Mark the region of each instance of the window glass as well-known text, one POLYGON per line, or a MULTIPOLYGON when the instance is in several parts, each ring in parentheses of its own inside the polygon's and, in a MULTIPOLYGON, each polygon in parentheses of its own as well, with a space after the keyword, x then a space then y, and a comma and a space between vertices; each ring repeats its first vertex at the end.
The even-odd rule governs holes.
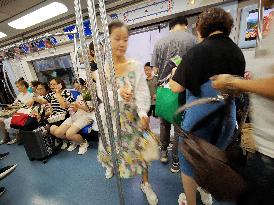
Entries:
POLYGON ((70 55, 66 55, 50 57, 45 59, 37 60, 32 62, 39 80, 40 81, 45 82, 49 82, 50 78, 56 77, 61 78, 65 83, 67 87, 68 88, 72 88, 72 83, 74 76, 73 66, 70 55))

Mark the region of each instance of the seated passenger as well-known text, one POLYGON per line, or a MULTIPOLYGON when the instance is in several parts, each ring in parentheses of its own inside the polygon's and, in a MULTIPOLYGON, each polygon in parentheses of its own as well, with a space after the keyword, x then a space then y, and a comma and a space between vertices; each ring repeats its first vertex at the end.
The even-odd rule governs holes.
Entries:
MULTIPOLYGON (((29 86, 27 82, 21 79, 19 79, 16 83, 16 87, 18 88, 19 94, 14 102, 11 106, 18 106, 18 108, 21 107, 27 103, 33 96, 33 94, 28 92, 28 88, 29 86)), ((8 134, 8 130, 10 129, 11 119, 13 117, 10 117, 6 119, 0 118, 0 128, 2 132, 4 137, 3 138, 0 142, 0 144, 6 144, 4 143, 13 144, 17 142, 19 138, 19 134, 16 135, 16 138, 11 141, 10 142, 10 138, 8 134)), ((16 112, 20 112, 20 108, 19 110, 16 112)))
MULTIPOLYGON (((50 91, 50 89, 47 83, 38 82, 37 84, 36 93, 38 98, 44 98, 50 91)), ((51 114, 51 107, 50 103, 45 103, 47 104, 43 104, 43 108, 45 111, 45 117, 49 117, 51 114)))
POLYGON ((79 149, 78 154, 83 154, 86 152, 89 145, 86 139, 82 139, 84 138, 79 134, 79 131, 85 127, 90 123, 95 121, 95 117, 94 112, 90 113, 89 114, 89 109, 86 105, 81 94, 77 98, 76 102, 70 104, 70 117, 60 126, 55 130, 54 135, 59 138, 68 140, 72 141, 71 145, 68 147, 68 151, 72 151, 79 145, 80 145, 79 149))
POLYGON ((32 82, 31 80, 30 85, 28 89, 29 92, 34 94, 35 96, 37 93, 37 87, 40 82, 36 80, 33 81, 32 82))
POLYGON ((82 94, 83 91, 87 89, 85 85, 85 81, 81 78, 78 79, 80 80, 74 80, 73 83, 74 89, 82 94))
MULTIPOLYGON (((68 112, 69 104, 70 103, 74 102, 74 100, 72 96, 70 91, 65 89, 65 85, 64 81, 58 78, 53 78, 50 82, 50 88, 52 92, 48 93, 45 97, 41 98, 42 97, 35 97, 30 100, 27 104, 28 106, 32 106, 35 102, 37 102, 41 104, 45 104, 50 103, 51 105, 51 115, 48 120, 51 125, 50 129, 50 133, 55 136, 55 131, 69 116, 68 112)), ((67 146, 67 142, 64 142, 62 147, 64 150, 67 146)))

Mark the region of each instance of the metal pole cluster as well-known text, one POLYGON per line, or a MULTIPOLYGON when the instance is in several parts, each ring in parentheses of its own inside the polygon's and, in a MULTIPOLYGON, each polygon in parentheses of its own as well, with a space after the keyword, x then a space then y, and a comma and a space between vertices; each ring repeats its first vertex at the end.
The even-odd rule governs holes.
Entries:
MULTIPOLYGON (((95 1, 93 0, 87 0, 88 10, 90 21, 91 29, 93 34, 92 38, 95 50, 96 60, 97 62, 99 79, 95 79, 100 82, 101 87, 102 91, 102 97, 104 107, 105 115, 106 122, 106 126, 107 132, 104 132, 103 126, 99 129, 100 133, 101 140, 106 151, 108 151, 106 147, 109 140, 111 149, 111 154, 115 176, 116 176, 117 184, 120 200, 120 204, 124 205, 124 200, 121 180, 119 175, 118 164, 118 160, 117 145, 120 146, 120 132, 121 134, 119 115, 119 106, 117 90, 118 90, 115 77, 115 73, 113 63, 112 54, 108 30, 108 23, 107 21, 104 0, 99 0, 100 18, 96 18, 95 1), (102 22, 102 24, 104 35, 104 42, 100 41, 100 38, 97 24, 97 20, 102 22), (110 104, 110 100, 108 94, 108 90, 112 90, 113 94, 114 106, 114 113, 110 104), (110 72, 110 76, 107 75, 108 71, 110 72), (106 83, 109 78, 110 83, 106 83), (104 52, 102 48, 102 47, 105 47, 104 52), (112 119, 115 119, 114 124, 112 119), (114 130, 116 127, 116 133, 114 130), (108 66, 106 69, 106 65, 108 66)), ((86 45, 83 26, 83 20, 80 0, 74 0, 75 11, 76 17, 76 23, 78 30, 80 39, 80 43, 84 61, 85 66, 88 76, 89 88, 91 88, 91 93, 94 95, 93 100, 96 99, 96 92, 95 85, 91 79, 91 73, 88 60, 87 46, 86 45)), ((96 118, 98 122, 102 123, 99 109, 95 110, 96 114, 96 118)), ((95 105, 95 109, 96 107, 99 105, 95 105)))
MULTIPOLYGON (((76 25, 78 29, 79 33, 80 41, 80 45, 82 54, 84 61, 85 68, 87 75, 87 80, 88 88, 90 92, 92 97, 91 98, 92 106, 93 106, 95 110, 95 114, 99 130, 100 134, 100 136, 105 136, 103 126, 102 121, 100 116, 99 105, 97 100, 96 87, 95 83, 93 83, 92 74, 90 70, 90 67, 88 59, 88 53, 86 44, 85 40, 83 23, 82 12, 81 7, 80 0, 75 0, 74 2, 76 18, 76 25)), ((101 138, 104 139, 104 138, 105 137, 101 138)))

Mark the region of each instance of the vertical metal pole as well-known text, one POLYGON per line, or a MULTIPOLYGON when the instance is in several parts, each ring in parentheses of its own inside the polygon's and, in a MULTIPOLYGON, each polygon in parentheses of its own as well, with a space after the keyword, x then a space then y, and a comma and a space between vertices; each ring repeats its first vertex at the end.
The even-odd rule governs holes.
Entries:
MULTIPOLYGON (((118 129, 116 134, 113 129, 114 124, 113 126, 112 119, 112 113, 108 93, 108 87, 106 81, 107 75, 106 77, 105 68, 105 63, 103 60, 102 56, 106 54, 101 53, 99 34, 97 25, 97 21, 95 8, 95 4, 94 0, 87 0, 87 1, 92 33, 93 31, 93 41, 95 50, 95 54, 97 59, 98 70, 99 78, 102 90, 102 94, 104 105, 105 112, 106 116, 106 121, 108 132, 108 136, 110 141, 111 149, 111 153, 113 165, 114 170, 116 178, 118 191, 121 205, 125 205, 124 200, 122 185, 119 173, 118 166, 118 155, 116 147, 115 139, 115 135, 117 135, 118 135, 118 129)), ((113 86, 117 87, 115 79, 111 81, 112 85, 109 85, 112 87, 113 95, 117 95, 117 90, 113 89, 113 86)), ((118 115, 115 115, 116 122, 116 127, 120 125, 120 121, 118 125, 117 126, 117 121, 118 115)), ((118 96, 116 102, 114 99, 114 104, 118 104, 118 96)), ((110 55, 106 55, 108 60, 110 57, 110 55)), ((112 70, 112 66, 108 69, 112 70)), ((118 141, 119 137, 117 136, 116 138, 118 141)), ((116 113, 119 110, 115 110, 116 113)), ((105 41, 107 40, 106 38, 105 41)), ((107 48, 106 51, 108 50, 107 48)))
POLYGON ((75 71, 76 79, 79 80, 79 69, 78 58, 79 60, 78 56, 78 52, 77 49, 78 51, 77 42, 77 33, 72 35, 74 36, 74 57, 75 69, 74 69, 75 71))
POLYGON ((74 3, 76 19, 76 23, 78 30, 80 38, 80 43, 82 54, 84 60, 85 68, 87 74, 87 78, 88 88, 90 91, 92 98, 91 96, 92 106, 93 106, 95 110, 95 114, 99 130, 100 134, 100 136, 104 138, 105 135, 101 118, 99 109, 98 100, 97 102, 96 86, 94 82, 93 84, 92 76, 88 59, 88 55, 87 48, 85 41, 84 31, 82 13, 80 0, 75 0, 74 3))
POLYGON ((264 9, 263 0, 259 0, 258 9, 258 34, 257 39, 258 47, 260 47, 262 39, 263 39, 263 29, 264 13, 264 9))
POLYGON ((119 104, 117 91, 118 89, 117 83, 116 85, 115 70, 112 55, 112 50, 109 35, 108 23, 107 18, 106 10, 104 0, 99 0, 99 7, 102 25, 105 42, 106 50, 106 54, 110 71, 110 76, 112 87, 113 95, 114 107, 115 111, 114 113, 114 117, 116 121, 117 135, 117 139, 119 142, 119 146, 121 146, 121 138, 120 140, 121 132, 120 122, 119 113, 119 104))

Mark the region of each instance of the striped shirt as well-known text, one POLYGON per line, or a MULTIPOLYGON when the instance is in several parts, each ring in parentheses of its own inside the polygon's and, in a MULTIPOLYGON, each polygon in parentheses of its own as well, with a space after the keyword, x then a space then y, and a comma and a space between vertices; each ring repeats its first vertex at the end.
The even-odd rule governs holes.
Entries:
MULTIPOLYGON (((60 105, 60 104, 55 96, 56 93, 54 92, 52 92, 48 94, 43 98, 46 100, 51 104, 53 114, 64 113, 68 112, 68 108, 62 108, 60 105)), ((63 90, 61 94, 65 101, 68 103, 74 102, 74 100, 70 91, 68 90, 63 90)))

